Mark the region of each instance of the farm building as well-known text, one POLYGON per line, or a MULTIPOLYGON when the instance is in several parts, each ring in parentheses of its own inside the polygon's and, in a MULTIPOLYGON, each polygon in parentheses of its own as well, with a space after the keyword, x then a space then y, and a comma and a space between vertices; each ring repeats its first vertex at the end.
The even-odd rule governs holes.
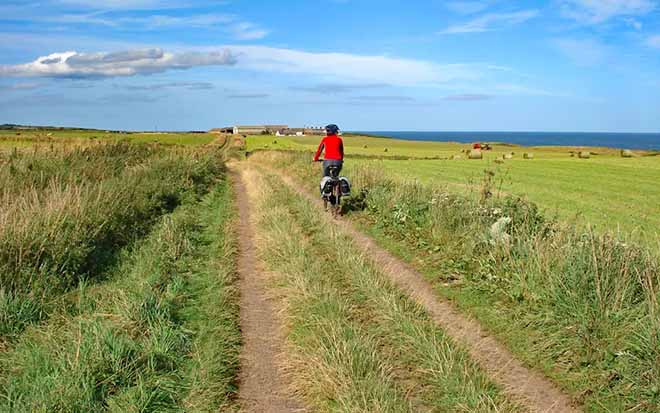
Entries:
POLYGON ((272 134, 280 136, 295 136, 318 135, 325 135, 325 129, 320 127, 289 128, 288 125, 256 125, 252 126, 234 126, 210 129, 209 133, 219 133, 239 135, 249 135, 272 134))
POLYGON ((250 135, 271 134, 275 134, 278 130, 288 129, 288 125, 254 125, 250 126, 242 125, 235 126, 211 129, 210 133, 224 133, 238 135, 250 135))

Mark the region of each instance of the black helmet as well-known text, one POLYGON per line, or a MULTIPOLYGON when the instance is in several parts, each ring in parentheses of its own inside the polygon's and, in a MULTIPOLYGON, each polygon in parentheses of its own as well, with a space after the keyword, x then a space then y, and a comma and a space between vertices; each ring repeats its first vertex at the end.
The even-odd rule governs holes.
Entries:
POLYGON ((339 128, 338 126, 334 124, 330 124, 325 127, 325 131, 329 134, 334 135, 338 134, 339 130, 339 128))

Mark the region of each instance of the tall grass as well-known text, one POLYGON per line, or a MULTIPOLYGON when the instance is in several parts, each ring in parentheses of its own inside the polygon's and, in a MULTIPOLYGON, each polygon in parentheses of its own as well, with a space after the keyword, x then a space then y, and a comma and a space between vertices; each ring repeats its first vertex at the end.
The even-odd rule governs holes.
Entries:
POLYGON ((93 282, 103 278, 104 270, 114 261, 116 252, 147 232, 159 216, 171 211, 187 199, 200 197, 223 172, 222 163, 213 150, 196 152, 168 151, 148 147, 116 144, 43 152, 13 152, 0 166, 0 184, 3 188, 0 200, 0 337, 10 338, 20 333, 26 325, 43 317, 43 304, 74 287, 82 280, 93 282))
MULTIPOLYGON (((355 198, 347 204, 364 210, 354 214, 378 239, 391 249, 409 259, 438 285, 440 293, 452 298, 462 307, 471 312, 500 336, 520 357, 544 370, 583 401, 587 411, 620 411, 629 410, 654 412, 660 410, 660 336, 659 305, 660 259, 645 246, 637 245, 623 234, 599 233, 551 220, 541 214, 537 206, 519 197, 478 199, 472 196, 457 195, 441 187, 389 180, 383 171, 358 166, 347 171, 353 177, 355 198), (502 223, 505 236, 494 231, 493 224, 502 223)), ((265 153, 255 155, 254 160, 275 165, 287 165, 287 170, 306 180, 311 190, 317 187, 317 172, 302 155, 265 153)))
POLYGON ((314 411, 370 411, 389 412, 422 411, 473 412, 518 411, 518 406, 506 399, 473 363, 466 354, 441 331, 421 308, 388 282, 385 276, 362 255, 348 236, 327 225, 308 201, 277 184, 272 177, 263 181, 265 189, 261 200, 253 203, 261 213, 259 231, 263 238, 258 250, 271 269, 278 272, 279 291, 286 305, 285 312, 292 349, 288 358, 299 391, 314 411))
POLYGON ((138 412, 236 410, 233 397, 238 359, 239 335, 235 292, 231 286, 233 279, 232 234, 225 234, 232 211, 226 184, 222 185, 201 203, 189 203, 163 219, 137 248, 124 250, 120 264, 109 282, 79 289, 76 314, 64 314, 44 325, 28 329, 11 349, 0 354, 0 411, 66 412, 93 411, 138 412))

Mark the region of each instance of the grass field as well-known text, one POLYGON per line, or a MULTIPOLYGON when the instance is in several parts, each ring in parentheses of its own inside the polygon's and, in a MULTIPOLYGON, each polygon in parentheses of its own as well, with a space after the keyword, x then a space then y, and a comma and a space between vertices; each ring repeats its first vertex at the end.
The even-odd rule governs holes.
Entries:
MULTIPOLYGON (((567 222, 555 223, 532 203, 516 196, 482 199, 448 190, 442 185, 420 184, 410 180, 391 179, 365 162, 356 162, 353 168, 355 198, 346 204, 349 217, 388 249, 420 270, 435 287, 438 295, 447 298, 483 323, 522 360, 544 372, 563 386, 588 412, 633 411, 656 412, 660 407, 660 394, 656 391, 660 371, 657 367, 660 326, 657 319, 660 270, 658 255, 646 245, 628 241, 606 233, 593 232, 567 222), (511 220, 504 228, 504 237, 493 232, 492 225, 504 217, 511 220)), ((309 191, 317 194, 318 166, 309 162, 308 154, 264 151, 250 156, 252 162, 273 166, 304 180, 309 191)))
POLYGON ((71 141, 83 143, 87 141, 114 142, 121 141, 125 141, 133 143, 159 143, 165 145, 202 145, 210 143, 215 139, 216 135, 205 133, 196 134, 188 133, 116 133, 107 131, 83 130, 58 130, 50 131, 22 130, 18 131, 14 130, 0 130, 0 147, 5 146, 28 146, 36 141, 47 142, 71 141))
POLYGON ((0 411, 70 412, 85 411, 149 412, 164 411, 236 411, 235 393, 240 343, 237 298, 234 285, 233 193, 224 173, 225 147, 156 146, 113 141, 81 145, 88 137, 58 137, 53 144, 37 145, 34 149, 0 152, 0 411))
POLYGON ((462 348, 445 335, 430 319, 424 310, 387 281, 381 270, 366 260, 350 238, 327 224, 316 207, 290 190, 283 188, 269 172, 251 172, 250 182, 264 182, 263 186, 252 190, 252 203, 258 216, 259 254, 274 273, 271 286, 282 302, 290 348, 287 356, 297 392, 303 396, 313 412, 411 412, 424 411, 473 412, 524 411, 484 375, 462 348))
MULTIPOLYGON (((346 136, 345 143, 347 157, 345 173, 350 176, 354 170, 352 166, 368 165, 387 176, 444 186, 453 192, 478 194, 483 181, 485 170, 493 172, 493 190, 495 194, 514 194, 523 196, 538 204, 549 215, 557 215, 563 219, 590 224, 601 230, 622 230, 628 233, 637 232, 652 242, 656 242, 660 224, 660 192, 657 188, 660 181, 660 156, 641 156, 633 158, 621 158, 618 150, 603 148, 532 147, 494 144, 494 151, 485 151, 483 160, 467 160, 462 152, 470 145, 452 143, 416 142, 379 138, 346 136), (571 156, 571 152, 587 150, 597 154, 586 160, 571 156), (515 152, 514 158, 503 163, 495 163, 503 154, 515 152), (394 160, 393 157, 444 158, 435 160, 394 160), (522 152, 530 152, 535 155, 533 160, 522 160, 522 152), (354 159, 355 155, 376 157, 380 159, 354 159), (463 156, 461 160, 445 159, 455 155, 463 156)), ((315 151, 319 137, 275 137, 256 136, 248 138, 248 151, 266 148, 307 151, 315 151)))
MULTIPOLYGON (((311 411, 379 411, 516 412, 531 406, 473 355, 483 347, 462 341, 421 302, 398 287, 390 267, 359 249, 366 240, 338 226, 297 189, 318 195, 319 165, 309 162, 319 138, 258 136, 246 140, 194 134, 105 134, 89 131, 64 131, 51 134, 0 133, 0 411, 244 411, 248 405, 241 395, 244 360, 270 357, 259 365, 282 365, 294 395, 311 411), (250 274, 273 304, 272 327, 283 332, 282 349, 247 354, 243 327, 245 260, 251 260, 250 274), (246 162, 225 163, 245 149, 251 153, 246 162), (247 236, 254 241, 239 250, 247 236)), ((571 148, 525 148, 497 144, 484 160, 464 160, 465 145, 348 136, 345 174, 353 179, 354 196, 345 202, 346 219, 424 275, 431 300, 449 300, 468 317, 473 317, 523 364, 545 374, 584 412, 657 412, 660 408, 660 322, 660 260, 652 244, 658 224, 660 157, 642 153, 631 159, 620 158, 615 150, 591 147, 592 159, 570 157, 571 148), (516 152, 514 159, 494 162, 508 152, 516 152), (523 151, 536 154, 533 160, 518 159, 523 151), (495 232, 493 224, 510 218, 495 232)))

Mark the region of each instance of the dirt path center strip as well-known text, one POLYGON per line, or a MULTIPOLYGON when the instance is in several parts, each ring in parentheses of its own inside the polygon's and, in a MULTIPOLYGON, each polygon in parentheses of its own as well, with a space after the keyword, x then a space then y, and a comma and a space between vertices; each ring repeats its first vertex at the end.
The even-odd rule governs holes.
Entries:
POLYGON ((232 167, 231 174, 235 187, 239 215, 239 251, 238 264, 240 299, 240 322, 243 339, 241 358, 241 372, 239 378, 240 387, 238 395, 243 411, 261 413, 266 412, 281 413, 305 411, 301 405, 292 395, 289 381, 278 365, 277 358, 284 350, 284 341, 274 307, 267 297, 265 280, 257 259, 254 244, 254 228, 251 220, 250 201, 246 185, 256 184, 247 181, 243 176, 243 171, 232 167))

